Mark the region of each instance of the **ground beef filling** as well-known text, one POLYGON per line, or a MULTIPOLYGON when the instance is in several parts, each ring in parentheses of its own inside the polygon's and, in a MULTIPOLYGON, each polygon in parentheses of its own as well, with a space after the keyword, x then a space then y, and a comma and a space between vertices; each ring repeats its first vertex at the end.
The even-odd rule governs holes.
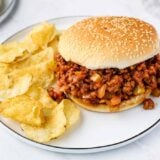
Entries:
MULTIPOLYGON (((79 98, 88 103, 95 104, 107 104, 115 106, 121 103, 122 101, 130 99, 130 98, 144 93, 147 89, 151 89, 154 96, 160 96, 160 54, 159 54, 148 60, 138 64, 129 67, 124 69, 118 69, 114 68, 106 69, 91 70, 79 65, 72 62, 66 62, 58 53, 55 58, 56 59, 57 67, 55 71, 57 79, 57 86, 59 91, 56 93, 56 91, 51 88, 49 91, 50 94, 53 99, 57 100, 60 94, 62 100, 64 94, 58 93, 58 92, 62 92, 75 97, 79 98)), ((145 108, 147 108, 147 103, 145 103, 145 108)))

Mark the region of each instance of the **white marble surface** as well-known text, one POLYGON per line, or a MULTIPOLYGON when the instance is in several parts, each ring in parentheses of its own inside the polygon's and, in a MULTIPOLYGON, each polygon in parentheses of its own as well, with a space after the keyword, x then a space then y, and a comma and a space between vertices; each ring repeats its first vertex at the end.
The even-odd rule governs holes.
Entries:
MULTIPOLYGON (((13 34, 19 30, 27 26, 37 22, 42 21, 56 17, 68 16, 73 15, 125 15, 139 17, 145 19, 153 24, 160 30, 160 24, 157 19, 152 17, 150 13, 145 10, 140 0, 134 0, 130 1, 126 0, 56 0, 19 0, 18 6, 16 7, 14 12, 9 16, 7 20, 0 24, 0 42, 4 41, 5 39, 13 34)), ((114 150, 93 154, 78 155, 68 154, 63 154, 46 151, 30 146, 19 141, 10 135, 4 127, 0 123, 0 160, 10 160, 8 159, 17 160, 38 160, 49 160, 53 159, 58 160, 64 159, 73 160, 77 159, 80 160, 84 158, 87 160, 95 159, 102 160, 106 159, 113 160, 160 160, 160 126, 153 130, 150 134, 139 140, 131 144, 121 148, 114 150)))

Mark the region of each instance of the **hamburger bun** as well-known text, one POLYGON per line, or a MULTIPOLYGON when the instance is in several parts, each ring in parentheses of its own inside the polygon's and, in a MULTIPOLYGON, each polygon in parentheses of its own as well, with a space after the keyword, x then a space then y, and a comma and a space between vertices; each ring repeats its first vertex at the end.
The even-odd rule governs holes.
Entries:
POLYGON ((149 96, 151 92, 150 90, 145 90, 147 91, 143 94, 133 97, 129 100, 123 101, 120 105, 116 106, 111 106, 103 104, 96 105, 88 104, 90 103, 85 103, 83 100, 75 98, 75 97, 70 96, 70 97, 72 100, 74 102, 84 108, 91 111, 100 112, 118 112, 126 110, 133 108, 138 105, 142 103, 143 102, 145 98, 149 96))
POLYGON ((152 57, 157 54, 157 52, 159 45, 158 35, 155 28, 151 25, 143 21, 134 18, 113 16, 109 16, 107 17, 94 17, 83 20, 79 22, 72 26, 64 32, 60 38, 59 44, 58 48, 61 55, 66 61, 71 61, 80 65, 84 66, 89 69, 96 69, 117 68, 122 69, 146 60, 152 57))

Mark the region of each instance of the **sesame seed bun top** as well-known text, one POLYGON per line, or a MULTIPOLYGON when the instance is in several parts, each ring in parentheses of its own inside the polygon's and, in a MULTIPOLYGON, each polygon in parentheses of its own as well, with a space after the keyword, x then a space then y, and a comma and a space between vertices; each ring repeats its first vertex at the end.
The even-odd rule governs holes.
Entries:
POLYGON ((83 20, 79 22, 72 26, 64 32, 60 38, 58 49, 63 58, 67 61, 71 61, 80 65, 84 66, 89 69, 117 68, 121 69, 135 64, 146 60, 152 57, 158 53, 159 44, 158 35, 154 27, 147 23, 138 19, 127 17, 110 16, 106 17, 94 17, 83 20))

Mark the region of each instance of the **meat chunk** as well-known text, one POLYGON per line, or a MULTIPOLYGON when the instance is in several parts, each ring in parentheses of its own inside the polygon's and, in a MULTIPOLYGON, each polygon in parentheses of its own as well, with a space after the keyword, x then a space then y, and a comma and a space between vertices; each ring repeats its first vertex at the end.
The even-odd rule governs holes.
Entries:
POLYGON ((160 89, 157 88, 153 90, 151 94, 156 97, 159 97, 160 95, 160 89))
MULTIPOLYGON (((105 104, 118 105, 125 100, 128 100, 135 96, 145 93, 148 88, 152 91, 152 95, 156 96, 160 95, 159 91, 160 89, 160 56, 159 54, 145 61, 138 64, 133 65, 124 69, 111 68, 103 69, 92 70, 85 67, 77 64, 70 61, 65 61, 60 54, 56 54, 55 58, 57 66, 56 72, 57 82, 58 88, 63 92, 58 92, 51 89, 49 93, 53 99, 59 101, 65 97, 64 93, 81 99, 95 105, 98 104, 105 104)), ((145 106, 152 106, 147 104, 146 100, 144 108, 148 108, 145 106)))
POLYGON ((149 99, 145 99, 143 103, 143 108, 146 110, 153 109, 155 106, 154 101, 153 103, 152 99, 148 98, 149 99))
POLYGON ((65 95, 63 92, 53 89, 55 88, 50 88, 48 91, 49 94, 52 99, 58 102, 59 102, 67 97, 65 95))

